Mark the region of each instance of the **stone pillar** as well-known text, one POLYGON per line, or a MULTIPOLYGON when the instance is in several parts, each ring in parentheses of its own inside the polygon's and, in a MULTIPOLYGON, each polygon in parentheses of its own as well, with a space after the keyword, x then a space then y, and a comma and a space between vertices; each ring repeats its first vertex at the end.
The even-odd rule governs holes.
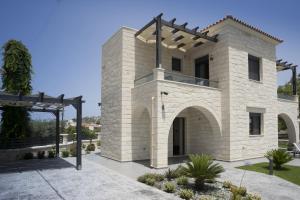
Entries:
POLYGON ((164 80, 164 71, 166 71, 162 68, 154 68, 153 71, 153 79, 156 80, 164 80))
POLYGON ((63 143, 64 145, 68 144, 68 134, 61 134, 59 135, 63 136, 63 143))

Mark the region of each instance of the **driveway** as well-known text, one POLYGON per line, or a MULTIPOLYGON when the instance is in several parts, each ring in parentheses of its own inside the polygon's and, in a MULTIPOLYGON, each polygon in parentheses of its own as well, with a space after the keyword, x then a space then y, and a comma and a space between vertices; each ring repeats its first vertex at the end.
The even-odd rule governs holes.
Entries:
POLYGON ((20 161, 12 163, 0 164, 0 200, 15 199, 41 199, 45 200, 52 199, 76 199, 80 200, 91 199, 106 199, 115 200, 120 199, 146 200, 167 199, 171 200, 175 199, 173 195, 168 194, 152 187, 147 186, 94 162, 87 159, 83 155, 83 168, 81 171, 77 171, 72 163, 75 163, 75 159, 71 158, 65 159, 54 159, 36 160, 20 161))

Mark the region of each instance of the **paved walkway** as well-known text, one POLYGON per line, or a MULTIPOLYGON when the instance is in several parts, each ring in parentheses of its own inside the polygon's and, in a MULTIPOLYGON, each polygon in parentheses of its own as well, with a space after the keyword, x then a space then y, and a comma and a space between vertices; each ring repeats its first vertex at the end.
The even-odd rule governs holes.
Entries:
MULTIPOLYGON (((278 200, 300 200, 300 186, 294 184, 284 180, 278 177, 254 172, 241 170, 234 167, 252 164, 260 162, 266 162, 268 161, 264 158, 250 160, 233 162, 223 162, 217 161, 224 167, 226 171, 222 173, 221 180, 229 180, 233 183, 237 185, 241 184, 247 188, 249 192, 256 193, 260 194, 263 199, 278 200)), ((147 172, 163 172, 166 170, 159 170, 151 169, 147 166, 150 164, 146 161, 136 162, 126 162, 122 163, 102 157, 98 154, 90 154, 85 158, 93 162, 114 170, 131 178, 135 179, 139 176, 147 172)), ((187 160, 185 158, 178 158, 173 160, 172 158, 170 168, 175 168, 181 163, 187 160)), ((300 166, 300 159, 298 158, 288 163, 292 165, 300 166)))
POLYGON ((32 199, 41 200, 59 199, 82 200, 89 199, 121 200, 125 199, 136 200, 146 200, 167 199, 171 200, 176 199, 173 195, 166 193, 152 187, 147 186, 94 162, 87 160, 85 155, 83 158, 83 170, 77 171, 71 163, 74 163, 75 159, 71 158, 65 159, 53 159, 20 161, 15 163, 4 164, 0 164, 0 200, 15 199, 32 199))

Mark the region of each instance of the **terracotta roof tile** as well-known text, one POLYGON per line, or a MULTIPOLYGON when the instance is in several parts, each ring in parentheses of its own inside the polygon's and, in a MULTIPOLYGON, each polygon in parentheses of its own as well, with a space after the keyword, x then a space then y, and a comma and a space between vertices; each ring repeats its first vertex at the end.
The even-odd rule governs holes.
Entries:
POLYGON ((218 21, 212 24, 201 30, 201 32, 202 32, 210 28, 223 22, 224 21, 229 19, 234 21, 242 25, 251 29, 268 37, 274 40, 275 40, 280 43, 284 41, 280 39, 265 32, 260 29, 249 24, 230 15, 228 15, 226 16, 222 19, 221 19, 218 21))

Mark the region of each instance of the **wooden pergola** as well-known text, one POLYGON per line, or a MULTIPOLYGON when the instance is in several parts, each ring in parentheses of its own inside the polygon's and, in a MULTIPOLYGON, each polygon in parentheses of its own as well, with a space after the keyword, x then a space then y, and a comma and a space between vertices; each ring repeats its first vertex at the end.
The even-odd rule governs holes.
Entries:
POLYGON ((297 65, 292 64, 294 63, 289 63, 286 61, 282 61, 282 59, 278 59, 280 60, 276 60, 276 63, 277 71, 279 71, 292 70, 292 81, 293 95, 297 95, 297 73, 296 71, 297 65))
POLYGON ((192 48, 195 48, 207 42, 212 42, 214 43, 218 41, 217 37, 218 35, 209 36, 209 31, 203 31, 205 32, 198 31, 199 27, 196 27, 192 29, 187 28, 188 23, 186 22, 181 25, 175 24, 176 17, 169 21, 162 19, 162 13, 155 17, 135 34, 135 37, 146 43, 156 43, 156 68, 161 68, 161 57, 162 52, 161 47, 162 45, 167 48, 172 49, 178 49, 184 52, 192 48))
POLYGON ((34 95, 22 95, 21 93, 17 94, 13 94, 0 91, 0 110, 3 110, 6 106, 13 107, 21 107, 26 109, 31 112, 46 112, 54 114, 56 118, 56 156, 59 157, 59 148, 60 132, 59 121, 60 121, 59 117, 60 113, 64 107, 72 105, 76 110, 77 114, 76 120, 76 139, 77 143, 76 150, 77 153, 76 158, 76 169, 79 170, 82 168, 81 149, 81 135, 82 113, 82 103, 84 103, 81 96, 70 98, 65 99, 63 94, 57 97, 53 97, 46 95, 42 92, 34 95))

